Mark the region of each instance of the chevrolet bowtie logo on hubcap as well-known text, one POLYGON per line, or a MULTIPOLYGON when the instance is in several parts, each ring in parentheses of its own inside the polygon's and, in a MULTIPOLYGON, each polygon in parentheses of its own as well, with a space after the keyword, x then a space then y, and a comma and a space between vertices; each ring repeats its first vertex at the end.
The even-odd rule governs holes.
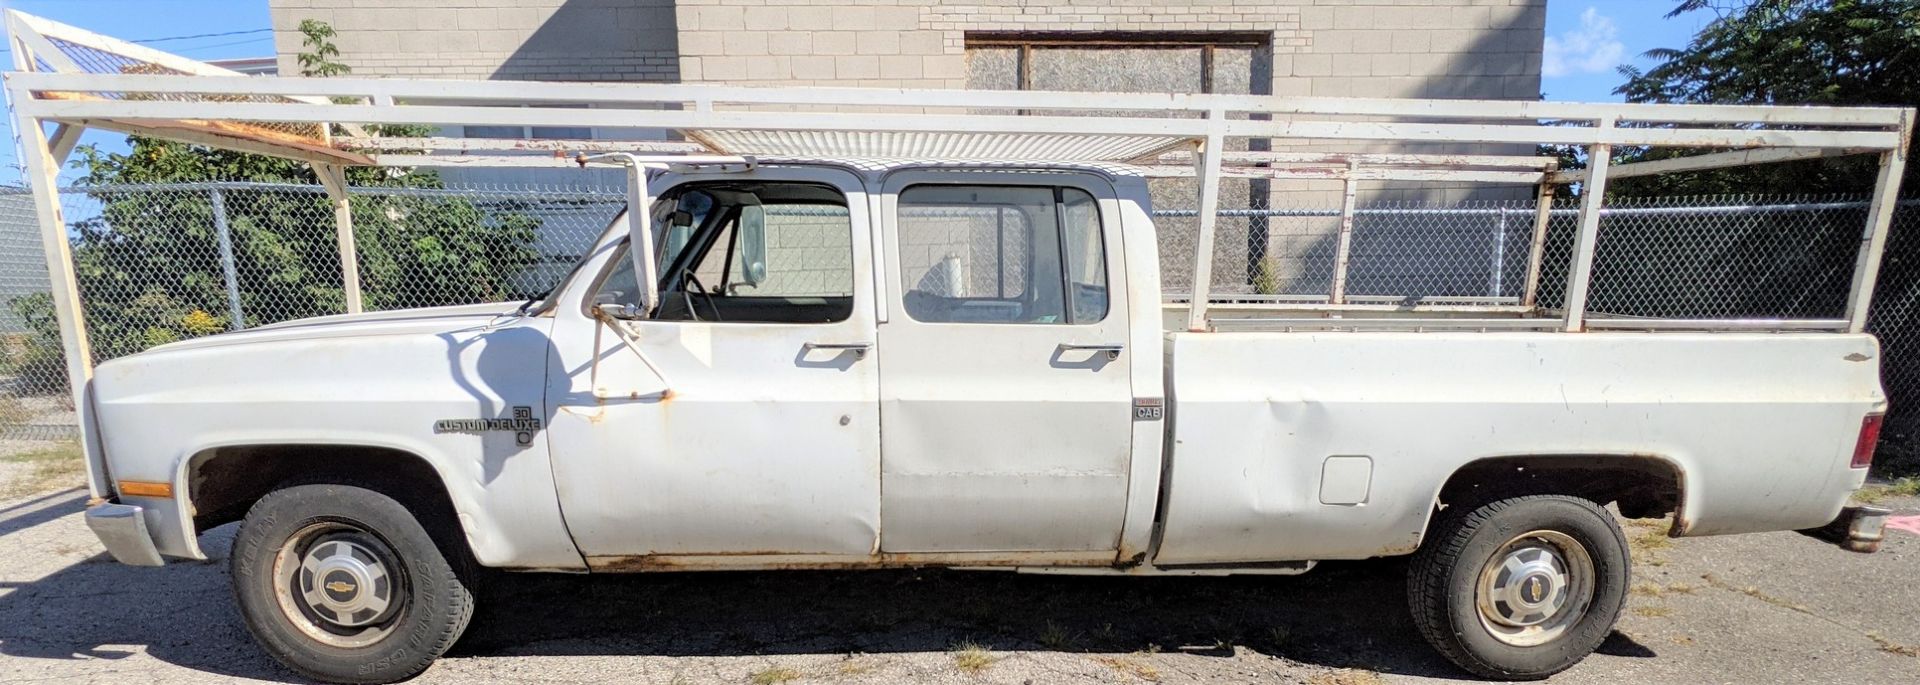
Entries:
POLYGON ((1538 603, 1544 599, 1543 592, 1544 582, 1537 576, 1529 579, 1526 588, 1526 598, 1529 603, 1538 603))
POLYGON ((355 589, 355 585, 349 582, 336 580, 325 584, 324 588, 331 592, 341 594, 346 594, 350 593, 355 589))

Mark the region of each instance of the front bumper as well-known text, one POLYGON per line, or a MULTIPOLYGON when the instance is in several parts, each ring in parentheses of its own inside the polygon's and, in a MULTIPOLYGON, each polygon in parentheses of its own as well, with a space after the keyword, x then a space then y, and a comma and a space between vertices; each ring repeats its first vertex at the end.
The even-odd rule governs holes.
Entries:
POLYGON ((162 566, 164 562, 148 529, 142 507, 112 503, 102 503, 91 506, 85 513, 86 523, 110 554, 120 563, 135 566, 162 566))

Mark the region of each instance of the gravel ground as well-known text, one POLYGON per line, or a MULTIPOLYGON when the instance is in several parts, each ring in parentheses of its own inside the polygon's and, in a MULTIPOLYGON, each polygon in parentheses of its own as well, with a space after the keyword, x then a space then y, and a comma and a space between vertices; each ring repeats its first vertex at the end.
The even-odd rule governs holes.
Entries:
MULTIPOLYGON (((1332 563, 1296 578, 1107 579, 929 571, 666 574, 609 577, 508 575, 489 579, 474 626, 453 652, 414 683, 566 682, 699 683, 1095 683, 1192 682, 1345 684, 1451 682, 1462 676, 1425 647, 1405 614, 1401 562, 1332 563)), ((1912 683, 1920 681, 1920 537, 1896 531, 1878 555, 1853 554, 1793 533, 1666 541, 1645 527, 1629 527, 1639 556, 1630 611, 1600 653, 1551 683, 1912 683)), ((105 556, 80 519, 85 494, 71 490, 0 502, 0 682, 299 682, 255 648, 232 605, 224 562, 232 527, 211 532, 204 543, 216 561, 147 569, 120 566, 105 556)), ((1920 513, 1920 498, 1888 501, 1906 514, 1920 513)))

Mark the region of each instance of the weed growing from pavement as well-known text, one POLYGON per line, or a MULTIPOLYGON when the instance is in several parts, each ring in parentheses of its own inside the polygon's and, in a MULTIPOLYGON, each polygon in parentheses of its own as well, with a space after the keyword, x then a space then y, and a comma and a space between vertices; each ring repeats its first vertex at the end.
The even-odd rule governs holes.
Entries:
POLYGON ((1149 663, 1135 658, 1110 656, 1095 656, 1094 660, 1112 670, 1142 680, 1158 683, 1161 679, 1161 673, 1156 667, 1149 663))
POLYGON ((961 671, 972 674, 980 673, 1000 659, 994 656, 989 648, 971 641, 965 641, 954 645, 951 649, 955 665, 961 671))
POLYGON ((1672 540, 1664 530, 1657 528, 1650 528, 1631 535, 1628 539, 1630 555, 1633 561, 1651 566, 1664 566, 1667 560, 1659 553, 1672 547, 1672 540))
POLYGON ((1648 606, 1637 606, 1631 610, 1637 615, 1650 618, 1663 618, 1671 616, 1672 611, 1669 607, 1654 605, 1648 606))
POLYGON ((1913 646, 1893 641, 1874 631, 1870 631, 1864 634, 1874 642, 1881 651, 1902 656, 1915 657, 1920 657, 1920 649, 1913 646))
POLYGON ((1672 539, 1666 532, 1658 530, 1650 530, 1634 535, 1629 541, 1630 545, 1646 550, 1664 550, 1672 547, 1672 539))
POLYGON ((1268 628, 1266 635, 1267 640, 1275 649, 1284 649, 1290 642, 1293 636, 1288 628, 1284 626, 1273 626, 1268 628))
POLYGON ((1385 680, 1376 672, 1353 669, 1343 669, 1335 671, 1316 674, 1307 680, 1309 685, 1384 685, 1385 680))
POLYGON ((1049 649, 1056 651, 1071 651, 1075 648, 1077 641, 1076 636, 1065 628, 1054 621, 1047 621, 1039 638, 1039 642, 1049 649))
POLYGON ((773 667, 752 673, 749 678, 752 685, 777 685, 799 679, 803 675, 795 669, 785 667, 773 667))
POLYGON ((1819 616, 1804 604, 1796 603, 1786 599, 1769 594, 1755 586, 1736 586, 1721 579, 1713 573, 1702 574, 1703 579, 1710 585, 1718 588, 1741 593, 1772 605, 1810 615, 1819 616))
POLYGON ((1664 585, 1649 582, 1636 584, 1631 588, 1630 592, 1635 595, 1648 597, 1661 598, 1673 594, 1693 594, 1698 591, 1696 587, 1683 583, 1675 583, 1664 585))
POLYGON ((849 654, 839 663, 838 670, 840 674, 849 676, 865 674, 875 670, 877 665, 857 654, 849 654))

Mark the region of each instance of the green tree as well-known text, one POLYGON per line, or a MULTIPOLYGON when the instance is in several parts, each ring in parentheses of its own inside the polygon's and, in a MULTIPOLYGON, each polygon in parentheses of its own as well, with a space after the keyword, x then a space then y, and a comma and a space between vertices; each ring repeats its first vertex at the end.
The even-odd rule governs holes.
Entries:
MULTIPOLYGON (((302 162, 132 135, 128 153, 107 153, 83 146, 73 165, 85 172, 76 182, 101 206, 97 215, 73 223, 73 256, 96 358, 113 358, 168 342, 227 330, 231 325, 210 195, 206 190, 129 190, 129 186, 226 181, 316 185, 318 177, 302 162)), ((471 303, 525 297, 519 278, 540 256, 534 246, 539 220, 508 206, 483 208, 463 197, 425 192, 445 187, 435 172, 355 167, 347 172, 351 186, 394 189, 388 194, 355 194, 352 206, 364 301, 368 309, 471 303)), ((248 325, 345 311, 345 301, 331 205, 324 193, 268 189, 223 191, 239 288, 248 325)), ((21 372, 31 384, 52 388, 66 385, 49 297, 18 298, 12 306, 35 331, 34 341, 22 356, 21 372)), ((302 23, 308 51, 298 59, 304 74, 321 76, 349 73, 329 41, 333 30, 321 22, 302 23)), ((377 134, 421 135, 417 128, 384 127, 377 134)))
POLYGON ((297 29, 302 33, 304 50, 296 57, 303 76, 314 77, 330 77, 350 73, 351 69, 346 65, 335 60, 341 54, 331 40, 337 33, 328 23, 312 19, 303 19, 297 29))
MULTIPOLYGON (((1920 106, 1920 0, 1749 0, 1745 2, 1683 0, 1668 17, 1705 12, 1718 13, 1686 46, 1648 51, 1659 63, 1643 71, 1627 65, 1619 68, 1626 81, 1614 91, 1631 102, 1811 105, 1886 105, 1908 107, 1920 106)), ((1842 158, 1748 167, 1706 172, 1624 179, 1610 188, 1621 195, 1662 195, 1772 192, 1783 193, 1856 193, 1870 187, 1877 169, 1876 156, 1862 155, 1842 158)), ((1621 162, 1701 153, 1697 150, 1622 150, 1621 162)), ((1902 184, 1910 190, 1920 190, 1920 165, 1910 165, 1902 184)))

